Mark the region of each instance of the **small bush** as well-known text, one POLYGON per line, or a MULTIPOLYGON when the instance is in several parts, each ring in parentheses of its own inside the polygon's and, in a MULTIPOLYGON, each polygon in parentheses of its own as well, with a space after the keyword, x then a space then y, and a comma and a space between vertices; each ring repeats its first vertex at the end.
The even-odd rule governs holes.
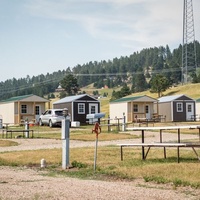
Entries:
POLYGON ((173 184, 175 187, 182 186, 189 186, 190 185, 189 182, 180 180, 181 179, 175 179, 174 181, 173 179, 173 184))
POLYGON ((158 184, 163 184, 168 182, 165 178, 161 177, 157 176, 159 177, 155 176, 149 176, 151 177, 147 176, 142 177, 144 178, 145 182, 154 182, 158 184))
POLYGON ((72 161, 71 165, 73 166, 71 167, 82 168, 86 168, 87 166, 88 165, 80 162, 78 162, 75 160, 76 161, 72 161))

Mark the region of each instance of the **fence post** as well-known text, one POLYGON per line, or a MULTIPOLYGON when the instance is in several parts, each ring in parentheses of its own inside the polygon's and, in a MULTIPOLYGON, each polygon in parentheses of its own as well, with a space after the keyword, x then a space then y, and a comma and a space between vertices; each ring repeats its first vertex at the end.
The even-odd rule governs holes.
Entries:
POLYGON ((108 125, 108 132, 110 132, 110 116, 108 114, 108 123, 107 121, 108 125))
POLYGON ((29 123, 27 118, 25 121, 25 137, 28 138, 29 138, 29 123))
POLYGON ((126 118, 125 113, 123 113, 123 117, 122 126, 122 131, 126 131, 126 118))

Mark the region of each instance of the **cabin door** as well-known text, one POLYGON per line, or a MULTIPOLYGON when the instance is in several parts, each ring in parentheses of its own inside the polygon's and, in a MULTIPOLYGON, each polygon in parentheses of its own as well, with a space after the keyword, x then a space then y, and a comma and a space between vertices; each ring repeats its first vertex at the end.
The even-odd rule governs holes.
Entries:
POLYGON ((194 104, 192 103, 186 103, 186 120, 195 120, 194 115, 194 104))
MULTIPOLYGON (((90 103, 89 106, 89 114, 93 114, 98 113, 98 104, 90 103)), ((92 119, 89 119, 89 122, 90 124, 95 122, 99 120, 96 118, 92 119)))
POLYGON ((149 105, 145 105, 145 107, 146 119, 150 119, 150 110, 149 105))

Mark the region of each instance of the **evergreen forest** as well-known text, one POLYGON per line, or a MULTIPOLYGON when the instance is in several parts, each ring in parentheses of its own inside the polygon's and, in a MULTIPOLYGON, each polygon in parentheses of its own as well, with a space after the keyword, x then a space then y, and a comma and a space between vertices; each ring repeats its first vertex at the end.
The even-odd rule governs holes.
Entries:
MULTIPOLYGON (((182 45, 172 51, 167 44, 165 48, 164 46, 143 49, 139 52, 135 52, 129 56, 117 58, 113 58, 113 60, 91 61, 90 62, 72 67, 67 67, 66 69, 60 70, 51 74, 47 73, 46 75, 42 74, 31 77, 28 75, 24 78, 17 79, 13 78, 0 82, 0 101, 15 96, 34 94, 43 97, 54 92, 57 87, 68 74, 73 74, 76 78, 79 89, 93 83, 95 88, 100 88, 106 86, 109 88, 115 88, 121 86, 129 87, 131 93, 143 91, 151 88, 151 86, 155 81, 153 80, 156 75, 162 75, 167 81, 168 85, 175 85, 181 83, 182 73, 182 45)), ((190 82, 200 82, 200 72, 192 69, 187 69, 191 76, 190 82)), ((200 66, 200 42, 195 41, 196 45, 197 59, 197 66, 200 66)), ((80 89, 78 92, 82 92, 80 89)))

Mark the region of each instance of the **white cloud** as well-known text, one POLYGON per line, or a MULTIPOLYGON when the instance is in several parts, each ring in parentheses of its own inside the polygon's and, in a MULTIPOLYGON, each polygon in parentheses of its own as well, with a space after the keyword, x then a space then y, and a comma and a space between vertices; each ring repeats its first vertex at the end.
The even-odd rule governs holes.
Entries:
MULTIPOLYGON (((132 45, 140 47, 145 47, 169 44, 174 45, 179 45, 182 41, 183 2, 171 0, 166 1, 154 0, 86 0, 51 0, 53 1, 45 0, 31 0, 26 6, 32 15, 52 19, 61 20, 72 23, 83 30, 89 35, 95 39, 107 40, 119 42, 123 46, 127 46, 132 45)), ((199 0, 194 0, 192 5, 195 5, 194 12, 200 5, 199 0)), ((196 29, 196 37, 198 40, 200 36, 199 32, 200 28, 199 25, 196 29)), ((198 20, 200 17, 199 13, 195 18, 195 24, 199 24, 198 20)))
MULTIPOLYGON (((143 35, 150 38, 156 36, 160 35, 161 39, 163 34, 166 35, 167 28, 171 32, 177 32, 177 22, 181 22, 181 12, 180 3, 175 2, 172 0, 165 2, 157 0, 146 1, 136 0, 112 0, 82 1, 81 2, 77 0, 69 1, 59 0, 61 1, 40 1, 31 1, 31 5, 28 6, 31 10, 32 14, 38 15, 42 17, 51 18, 59 20, 73 21, 80 24, 88 33, 97 38, 101 37, 119 39, 132 40, 131 35, 139 38, 143 35), (99 7, 98 3, 102 5, 101 10, 97 8, 99 7), (131 9, 128 9, 130 5, 131 9)), ((180 28, 181 33, 181 24, 179 24, 180 28)), ((169 39, 169 33, 168 36, 169 39)))

